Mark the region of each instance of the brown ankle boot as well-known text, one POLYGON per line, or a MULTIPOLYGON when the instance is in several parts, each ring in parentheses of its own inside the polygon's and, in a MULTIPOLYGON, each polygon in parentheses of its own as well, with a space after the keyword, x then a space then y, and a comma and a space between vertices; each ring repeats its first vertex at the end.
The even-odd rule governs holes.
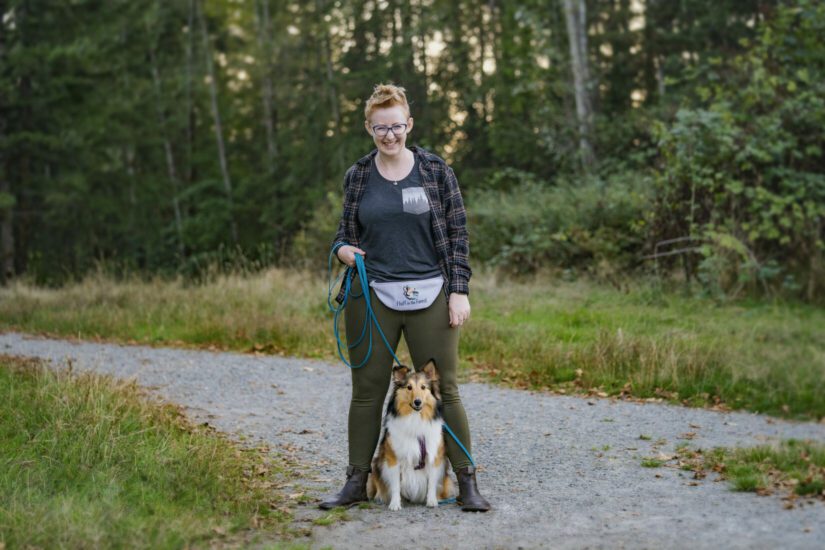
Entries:
POLYGON ((369 471, 364 471, 357 469, 353 466, 347 467, 347 480, 341 491, 332 498, 320 504, 319 508, 327 510, 340 506, 349 507, 360 502, 368 501, 366 487, 369 471))
POLYGON ((462 511, 471 511, 484 512, 489 511, 491 507, 487 500, 479 493, 476 482, 475 469, 473 466, 468 466, 456 472, 459 488, 459 495, 456 499, 458 503, 462 505, 462 511))

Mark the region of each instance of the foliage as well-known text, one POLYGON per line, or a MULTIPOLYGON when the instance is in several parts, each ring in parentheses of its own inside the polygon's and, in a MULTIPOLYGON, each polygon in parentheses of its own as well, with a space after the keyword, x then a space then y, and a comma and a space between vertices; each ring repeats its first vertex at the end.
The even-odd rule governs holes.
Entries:
MULTIPOLYGON (((293 241, 289 256, 289 266, 300 269, 326 269, 328 265, 328 259, 332 242, 331 236, 335 235, 341 214, 341 200, 338 194, 329 191, 324 202, 318 205, 309 222, 298 232, 293 241)), ((334 265, 338 265, 337 261, 334 265)))
POLYGON ((468 200, 469 226, 473 244, 472 253, 480 262, 502 267, 513 273, 531 273, 547 265, 567 270, 590 272, 597 275, 609 275, 635 267, 638 263, 637 253, 644 240, 645 209, 650 201, 650 186, 647 177, 637 173, 626 173, 607 181, 595 177, 583 178, 576 182, 562 180, 556 187, 536 180, 531 174, 510 170, 497 172, 492 175, 486 189, 472 194, 468 200))
POLYGON ((168 3, 157 0, 2 0, 0 13, 0 255, 15 274, 27 273, 40 283, 58 283, 82 276, 103 263, 117 265, 117 271, 202 278, 211 265, 239 263, 245 270, 283 263, 313 265, 323 262, 340 205, 340 182, 346 168, 373 146, 363 128, 363 100, 377 82, 393 81, 406 87, 416 125, 410 140, 450 160, 470 201, 483 210, 475 217, 474 258, 516 266, 520 272, 546 267, 601 273, 633 269, 660 239, 694 237, 684 268, 717 295, 788 292, 812 301, 823 296, 821 135, 822 121, 822 8, 810 0, 715 0, 586 2, 592 103, 595 109, 593 145, 599 162, 581 177, 567 33, 561 2, 462 0, 251 1, 195 0, 168 3), (505 228, 493 227, 491 187, 506 186, 508 178, 536 182, 520 192, 537 200, 519 207, 519 198, 505 194, 505 228), (650 169, 656 169, 656 216, 640 211, 650 169), (519 208, 536 227, 515 227, 519 208))
POLYGON ((721 78, 697 89, 703 105, 679 110, 672 125, 659 125, 656 133, 662 158, 657 177, 657 205, 652 236, 654 240, 691 236, 698 257, 690 268, 713 294, 735 295, 744 290, 788 291, 810 300, 825 297, 825 224, 825 165, 821 144, 825 135, 825 47, 816 37, 825 32, 825 7, 821 3, 799 2, 797 7, 782 7, 772 22, 763 29, 755 45, 726 65, 717 59, 709 68, 721 78))

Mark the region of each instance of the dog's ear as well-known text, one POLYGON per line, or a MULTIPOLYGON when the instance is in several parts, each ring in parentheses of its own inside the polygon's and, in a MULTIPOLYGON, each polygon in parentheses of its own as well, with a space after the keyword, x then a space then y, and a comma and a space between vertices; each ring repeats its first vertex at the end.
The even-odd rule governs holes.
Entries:
POLYGON ((437 400, 441 401, 439 378, 434 359, 430 359, 421 369, 421 372, 423 372, 430 382, 431 391, 437 400))
POLYGON ((420 370, 422 372, 427 376, 427 378, 433 381, 437 381, 439 378, 436 366, 434 359, 430 359, 420 370))
POLYGON ((393 380, 396 385, 402 385, 405 383, 407 376, 409 372, 409 367, 402 365, 396 365, 393 369, 393 380))

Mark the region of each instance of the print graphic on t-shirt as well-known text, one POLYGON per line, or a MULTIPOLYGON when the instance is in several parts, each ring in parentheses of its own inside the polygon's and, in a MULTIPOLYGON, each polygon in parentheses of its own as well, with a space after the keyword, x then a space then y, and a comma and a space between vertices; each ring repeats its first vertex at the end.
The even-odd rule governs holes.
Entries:
POLYGON ((403 211, 406 213, 415 214, 421 214, 427 212, 429 209, 428 201, 423 187, 410 187, 402 190, 403 211))

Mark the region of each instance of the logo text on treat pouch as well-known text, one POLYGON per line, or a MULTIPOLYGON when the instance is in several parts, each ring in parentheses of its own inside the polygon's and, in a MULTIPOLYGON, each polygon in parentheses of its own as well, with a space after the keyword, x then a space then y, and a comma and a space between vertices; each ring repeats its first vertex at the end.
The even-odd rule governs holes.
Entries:
POLYGON ((405 299, 397 301, 396 305, 400 307, 404 306, 428 303, 426 302, 430 301, 426 298, 419 299, 419 292, 414 286, 410 285, 404 285, 402 291, 403 289, 403 295, 405 299))

